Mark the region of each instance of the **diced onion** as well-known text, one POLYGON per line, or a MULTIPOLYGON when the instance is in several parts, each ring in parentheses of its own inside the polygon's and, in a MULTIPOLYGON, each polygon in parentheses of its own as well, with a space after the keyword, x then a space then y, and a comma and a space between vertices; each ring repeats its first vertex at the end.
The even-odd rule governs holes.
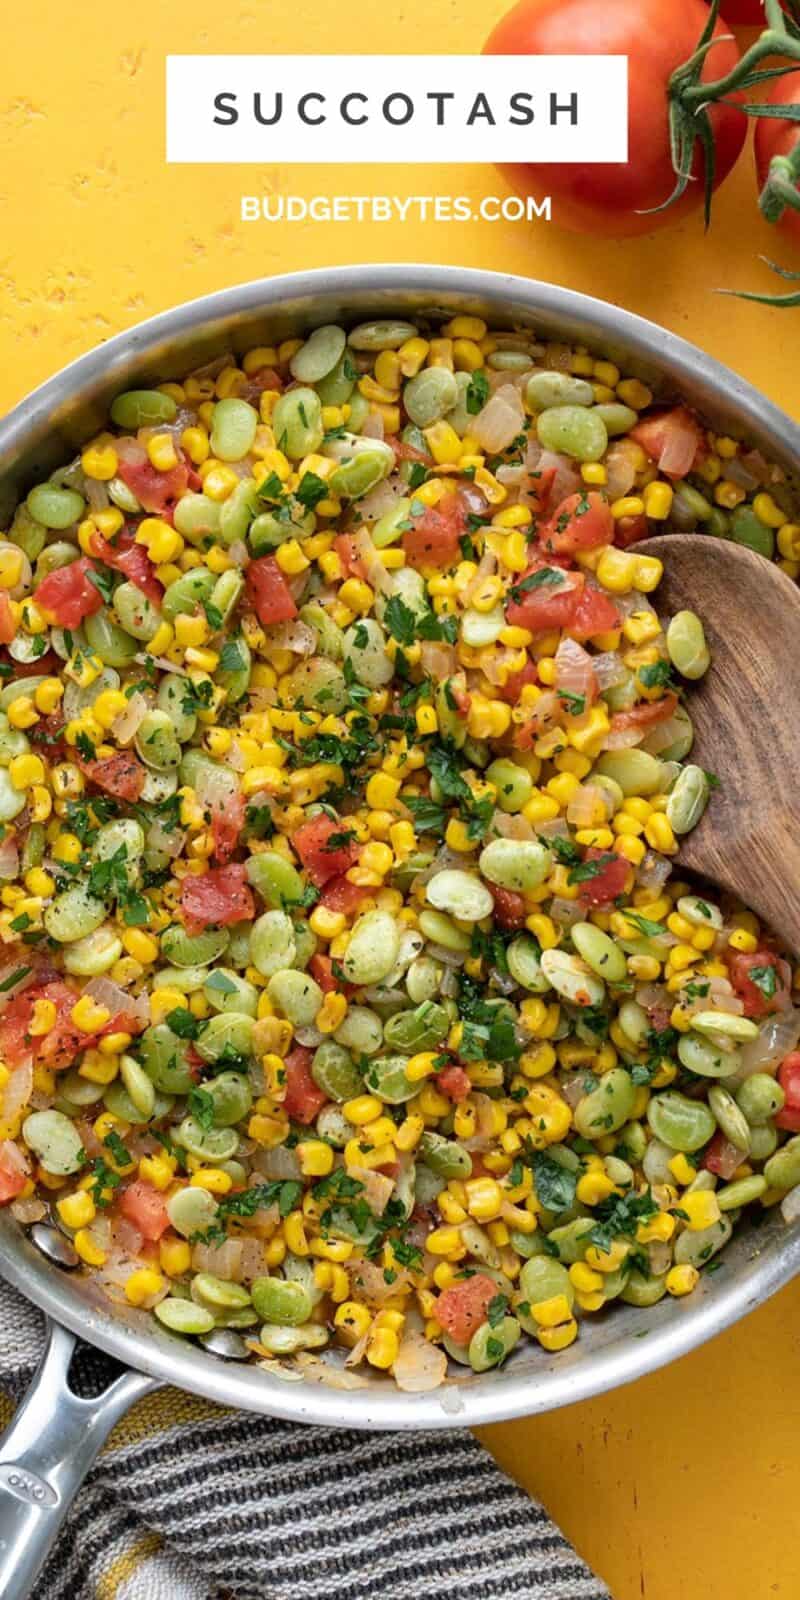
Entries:
POLYGON ((397 1387, 404 1392, 415 1393, 426 1392, 438 1388, 445 1378, 447 1369, 447 1358, 444 1351, 417 1332, 411 1332, 403 1337, 392 1371, 397 1387))
POLYGON ((471 431, 482 450, 494 454, 507 448, 523 428, 525 421, 525 411, 520 395, 513 385, 506 382, 499 387, 473 421, 471 431))
POLYGON ((18 874, 20 861, 19 850, 13 834, 9 833, 0 844, 0 880, 5 881, 13 880, 18 874))
POLYGON ((781 1014, 768 1018, 762 1026, 757 1037, 744 1044, 741 1053, 740 1072, 743 1078, 756 1073, 773 1073, 786 1055, 795 1050, 800 1042, 800 1009, 792 1008, 781 1014))

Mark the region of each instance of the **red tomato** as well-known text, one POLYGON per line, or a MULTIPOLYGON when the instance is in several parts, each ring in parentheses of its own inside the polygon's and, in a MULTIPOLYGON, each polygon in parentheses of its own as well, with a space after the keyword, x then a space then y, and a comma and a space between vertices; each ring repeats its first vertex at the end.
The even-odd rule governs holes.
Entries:
POLYGON ((19 1195, 27 1181, 26 1174, 6 1159, 2 1145, 0 1145, 0 1205, 7 1204, 19 1195))
POLYGON ((348 577, 356 577, 362 580, 366 580, 366 570, 355 539, 352 533, 343 533, 334 538, 334 548, 348 577))
POLYGON ((774 1116, 775 1126, 794 1132, 800 1131, 800 1051, 793 1051, 783 1059, 776 1076, 785 1096, 785 1104, 781 1111, 774 1116))
POLYGON ((598 635, 616 631, 621 625, 622 620, 618 611, 608 596, 598 589, 585 587, 578 596, 572 618, 567 625, 570 634, 577 642, 584 642, 598 635))
POLYGON ((332 958, 317 951, 309 960, 309 970, 312 976, 324 993, 334 992, 338 988, 342 987, 334 975, 332 958))
POLYGON ((608 904, 616 899, 624 890, 630 870, 630 864, 624 857, 593 847, 588 847, 584 852, 583 862, 595 861, 599 864, 600 870, 592 877, 581 882, 579 886, 579 899, 585 906, 598 906, 608 904))
POLYGON ((134 802, 139 799, 144 785, 146 773, 143 765, 134 753, 129 751, 117 751, 113 756, 100 760, 85 761, 79 757, 74 757, 81 769, 96 786, 119 799, 134 802))
POLYGON ((497 1284, 485 1274, 477 1273, 456 1283, 439 1295, 435 1308, 436 1319, 457 1345, 467 1345, 476 1331, 486 1319, 489 1305, 498 1293, 497 1284))
POLYGON ((539 532, 540 541, 547 551, 570 555, 577 551, 612 543, 614 538, 614 521, 609 504, 600 493, 580 491, 567 497, 556 507, 548 521, 539 532))
POLYGON ((516 705, 521 697, 522 689, 528 684, 538 684, 538 670, 536 664, 529 661, 520 671, 510 675, 504 684, 497 689, 498 696, 509 704, 516 705))
POLYGON ((0 590, 0 643, 5 644, 12 642, 16 634, 17 627, 6 590, 0 590))
POLYGON ((84 556, 48 574, 37 587, 33 596, 34 600, 58 626, 67 629, 76 629, 85 618, 97 612, 104 604, 102 595, 86 574, 94 570, 94 564, 84 556))
POLYGON ((145 511, 163 515, 168 506, 174 503, 188 486, 189 470, 185 460, 180 460, 176 466, 168 471, 160 471, 153 467, 143 449, 139 452, 132 449, 128 455, 119 458, 118 475, 132 491, 145 511))
POLYGON ((241 792, 237 793, 216 804, 211 813, 211 828, 215 858, 223 864, 228 861, 236 848, 245 818, 245 802, 241 792))
POLYGON ((724 20, 729 23, 736 25, 759 26, 763 29, 765 25, 765 16, 763 0, 722 0, 721 13, 724 20))
MULTIPOLYGON (((47 650, 40 656, 26 663, 22 663, 11 660, 6 651, 0 651, 0 656, 12 666, 12 674, 15 679, 45 674, 49 676, 60 674, 63 670, 63 663, 52 650, 47 650)), ((45 719, 40 718, 40 722, 27 731, 27 736, 35 738, 45 719)), ((59 726, 63 726, 63 719, 55 718, 55 723, 59 726)), ((3 674, 4 678, 10 675, 3 674)))
POLYGON ((199 876, 189 875, 182 880, 180 907, 186 930, 190 935, 214 925, 227 926, 236 922, 253 920, 255 913, 255 902, 246 880, 245 867, 241 863, 214 868, 199 876))
POLYGON ((465 1099, 470 1093, 473 1087, 466 1070, 453 1063, 437 1073, 435 1079, 438 1089, 451 1101, 457 1103, 465 1099))
POLYGON ((113 544, 97 534, 92 539, 93 553, 106 565, 119 572, 145 594, 158 607, 164 595, 163 587, 156 578, 154 566, 143 546, 136 543, 133 535, 124 530, 113 544))
POLYGON ((525 500, 535 516, 543 515, 548 509, 552 491, 556 476, 556 467, 550 467, 539 470, 529 470, 525 482, 524 496, 525 500))
POLYGON ((403 546, 407 563, 412 566, 426 568, 431 567, 448 568, 454 565, 460 558, 459 538, 467 531, 467 515, 463 502, 455 492, 445 495, 435 506, 426 508, 424 512, 403 535, 403 546))
POLYGON ((787 962, 763 946, 751 954, 727 950, 726 959, 732 984, 736 993, 743 1000, 745 1017, 759 1018, 785 1010, 789 1004, 791 988, 791 970, 787 962), (758 973, 755 979, 750 975, 754 972, 758 973))
POLYGON ((506 606, 506 618, 509 625, 523 627, 534 633, 563 628, 570 628, 580 594, 584 587, 585 580, 582 572, 563 572, 563 583, 541 582, 530 588, 525 587, 525 581, 543 570, 541 561, 536 561, 514 584, 509 592, 520 597, 512 598, 506 606))
POLYGON ((370 893, 369 889, 352 883, 343 875, 333 879, 326 884, 320 897, 320 903, 333 912, 341 912, 347 916, 351 915, 370 893))
MULTIPOLYGON (((681 199, 662 213, 640 214, 667 201, 676 184, 670 149, 667 90, 671 75, 694 54, 709 15, 702 0, 556 0, 521 0, 496 26, 484 47, 484 53, 511 55, 620 55, 629 58, 629 160, 617 163, 530 163, 501 166, 501 170, 522 195, 552 196, 555 223, 575 231, 620 237, 652 231, 703 204, 702 158, 698 148, 692 167, 693 178, 681 199)), ((723 180, 737 159, 746 135, 746 116, 733 105, 713 105, 709 113, 716 149, 715 185, 723 180)), ((720 41, 708 52, 701 75, 704 82, 723 76, 736 65, 740 54, 735 42, 725 39, 726 27, 717 21, 714 34, 720 41)))
POLYGON ((266 556, 251 562, 247 569, 246 580, 248 596, 262 625, 268 626, 294 618, 297 614, 297 609, 285 579, 274 557, 266 556))
POLYGON ((59 980, 33 986, 10 1002, 0 1018, 0 1058, 13 1068, 32 1057, 34 1061, 44 1063, 57 1072, 69 1067, 78 1055, 93 1042, 94 1037, 77 1028, 71 1020, 71 1013, 80 995, 59 980), (57 1017, 46 1035, 31 1036, 29 1030, 36 1000, 49 1000, 55 1007, 57 1017))
MULTIPOLYGON (((758 183, 761 190, 767 182, 771 160, 777 156, 786 157, 794 151, 800 141, 800 124, 787 118, 757 117, 756 124, 754 150, 758 183)), ((767 103, 775 106, 796 105, 800 99, 800 69, 775 81, 766 97, 767 103)), ((796 244, 800 246, 800 211, 786 207, 775 225, 796 244)), ((800 182, 795 186, 800 189, 800 182)))
POLYGON ((309 1124, 314 1120, 327 1101, 327 1097, 312 1078, 310 1068, 313 1052, 297 1045, 285 1059, 286 1081, 286 1091, 283 1103, 286 1112, 291 1121, 309 1124))
POLYGON ((163 1195, 151 1184, 144 1180, 139 1179, 127 1186, 122 1193, 119 1202, 119 1208, 123 1215, 134 1225, 146 1240, 156 1242, 169 1226, 169 1219, 163 1195))
POLYGON ((687 407, 679 406, 671 409, 657 411, 641 419, 631 431, 629 437, 639 444, 658 465, 660 471, 672 478, 683 478, 691 471, 703 446, 703 430, 692 413, 687 407))
POLYGON ((331 847, 328 842, 350 832, 345 819, 336 821, 321 813, 300 826, 291 836, 291 841, 307 874, 316 887, 322 888, 333 878, 339 877, 355 864, 358 854, 358 844, 352 835, 344 842, 331 847))
POLYGON ((614 542, 619 548, 626 549, 631 545, 648 536, 650 529, 647 515, 643 514, 618 519, 615 526, 615 535, 614 542))
POLYGON ((414 446, 392 435, 385 438, 385 442, 390 445, 395 454, 396 462, 406 461, 417 462, 427 465, 432 465, 432 457, 425 451, 420 450, 414 446))
POLYGON ((641 703, 627 710, 613 714, 611 721, 611 731, 619 731, 637 728, 650 729, 673 715, 677 705, 677 695, 670 692, 658 701, 641 703))
POLYGON ((704 1167, 726 1181, 730 1180, 745 1158, 745 1152, 727 1139, 722 1130, 718 1130, 714 1135, 705 1153, 703 1163, 704 1167))
POLYGON ((494 901, 494 918, 502 928, 511 930, 518 929, 524 926, 526 915, 526 908, 524 899, 521 894, 492 885, 491 890, 494 901))

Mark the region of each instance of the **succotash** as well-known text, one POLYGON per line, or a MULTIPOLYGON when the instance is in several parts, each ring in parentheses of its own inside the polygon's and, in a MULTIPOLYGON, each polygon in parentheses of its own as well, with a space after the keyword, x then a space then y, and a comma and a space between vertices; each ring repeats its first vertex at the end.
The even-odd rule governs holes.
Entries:
POLYGON ((691 1292, 747 1206, 795 1205, 800 1177, 800 1023, 791 964, 749 911, 707 898, 672 875, 680 840, 713 801, 714 777, 692 762, 691 685, 710 665, 701 618, 658 614, 659 563, 639 540, 664 526, 733 538, 800 571, 800 534, 780 472, 733 438, 712 436, 684 406, 666 408, 611 362, 462 316, 435 330, 392 320, 338 328, 220 360, 180 382, 118 395, 107 428, 20 505, 0 546, 0 940, 0 1199, 25 1226, 49 1218, 113 1301, 140 1306, 184 1338, 235 1327, 257 1361, 314 1367, 335 1383, 337 1363, 385 1370, 406 1391, 437 1386, 450 1359, 480 1372, 501 1364, 522 1338, 555 1353, 615 1299, 640 1306, 691 1292))

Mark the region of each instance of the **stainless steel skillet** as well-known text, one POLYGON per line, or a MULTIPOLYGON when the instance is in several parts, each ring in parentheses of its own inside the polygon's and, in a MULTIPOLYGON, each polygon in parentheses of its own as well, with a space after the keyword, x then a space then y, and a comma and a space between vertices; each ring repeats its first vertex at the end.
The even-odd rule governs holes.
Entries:
MULTIPOLYGON (((8 1213, 0 1214, 0 1273, 48 1316, 52 1331, 47 1355, 13 1424, 0 1442, 0 1593, 8 1600, 23 1600, 56 1536, 65 1512, 114 1423, 137 1397, 158 1384, 171 1383, 220 1403, 295 1421, 369 1429, 471 1426, 542 1411, 590 1397, 641 1376, 699 1345, 760 1304, 800 1269, 800 1227, 787 1228, 775 1211, 760 1227, 744 1227, 725 1252, 719 1272, 705 1277, 691 1299, 663 1301, 651 1310, 622 1306, 584 1325, 578 1343, 554 1359, 528 1344, 500 1371, 478 1376, 459 1369, 440 1392, 404 1396, 376 1375, 362 1389, 345 1392, 304 1381, 287 1383, 257 1368, 229 1363, 171 1335, 133 1308, 111 1310, 87 1278, 47 1260, 8 1213), (76 1338, 95 1344, 131 1369, 96 1400, 79 1400, 69 1389, 68 1369, 76 1338)), ((716 428, 749 439, 800 481, 800 428, 732 372, 676 336, 622 309, 558 287, 489 272, 411 265, 346 267, 262 280, 190 302, 114 338, 43 385, 0 423, 0 515, 30 483, 60 464, 103 422, 112 396, 133 384, 175 377, 227 350, 243 351, 331 321, 353 322, 388 313, 446 319, 459 309, 486 313, 495 326, 532 325, 546 339, 579 341, 647 381, 658 395, 685 398, 716 428)))

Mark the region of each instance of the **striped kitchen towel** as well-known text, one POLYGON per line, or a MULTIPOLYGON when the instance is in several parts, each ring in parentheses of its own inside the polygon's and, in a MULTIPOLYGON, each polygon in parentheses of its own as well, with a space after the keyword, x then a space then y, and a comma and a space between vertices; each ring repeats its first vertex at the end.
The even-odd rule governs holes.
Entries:
MULTIPOLYGON (((469 1432, 371 1433, 316 1429, 220 1408, 167 1388, 142 1399, 116 1429, 76 1501, 58 1547, 39 1579, 32 1600, 321 1600, 559 1600, 609 1600, 609 1592, 579 1558, 541 1507, 508 1478, 469 1432)), ((5 1426, 37 1363, 43 1343, 43 1318, 13 1291, 0 1283, 0 1387, 7 1398, 0 1426, 5 1426)), ((84 1376, 96 1392, 112 1374, 113 1363, 87 1347, 82 1356, 84 1376)))

